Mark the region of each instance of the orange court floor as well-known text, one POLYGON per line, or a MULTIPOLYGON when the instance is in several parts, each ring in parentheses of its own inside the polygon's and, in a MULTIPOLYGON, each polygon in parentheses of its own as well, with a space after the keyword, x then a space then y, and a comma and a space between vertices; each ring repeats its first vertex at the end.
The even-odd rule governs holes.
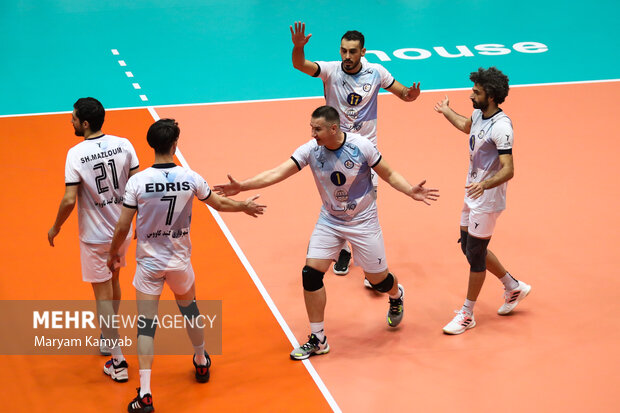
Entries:
MULTIPOLYGON (((415 103, 406 104, 390 95, 380 95, 378 141, 384 159, 412 183, 427 179, 427 186, 441 189, 441 199, 429 207, 410 199, 380 182, 378 205, 390 269, 406 288, 405 319, 397 330, 386 326, 387 299, 363 288, 359 266, 342 278, 327 272, 325 282, 328 294, 326 329, 332 352, 310 360, 343 412, 372 412, 392 408, 408 412, 481 412, 616 411, 620 336, 618 325, 620 276, 614 257, 620 243, 616 159, 620 151, 613 118, 619 110, 620 82, 514 87, 502 107, 513 121, 515 132, 515 178, 509 183, 507 209, 500 217, 490 247, 513 275, 532 285, 532 294, 508 317, 495 314, 502 302, 502 284, 489 274, 476 307, 476 327, 459 336, 444 336, 441 329, 464 301, 468 267, 456 241, 467 165, 467 139, 432 108, 447 93, 455 110, 467 116, 472 112, 468 91, 424 92, 415 103)), ((212 380, 204 386, 193 382, 191 356, 155 356, 152 387, 157 412, 185 412, 208 409, 217 412, 316 412, 332 410, 302 363, 289 361, 290 343, 207 207, 196 202, 192 229, 193 255, 198 299, 223 300, 223 354, 213 357, 212 380)), ((53 222, 63 190, 64 161, 67 150, 81 139, 73 136, 69 113, 0 118, 0 128, 9 157, 2 165, 3 269, 0 285, 0 299, 92 299, 91 287, 81 280, 75 211, 63 228, 53 249, 47 245, 46 233, 53 222)), ((309 115, 322 99, 298 100, 154 108, 159 116, 177 118, 181 127, 180 149, 188 163, 212 185, 225 182, 227 173, 241 180, 285 161, 299 145, 309 140, 309 115)), ((238 200, 259 192, 268 212, 257 220, 242 214, 222 214, 223 219, 299 342, 304 342, 309 329, 302 296, 301 275, 307 243, 319 212, 320 199, 309 171, 305 170, 270 188, 235 196, 238 200)), ((130 381, 124 384, 113 383, 100 372, 106 358, 93 356, 0 356, 5 373, 0 376, 4 411, 124 411, 138 386, 137 358, 129 355, 130 381)), ((153 119, 146 109, 108 111, 103 131, 130 138, 136 148, 142 169, 150 165, 153 157, 144 137, 153 119)), ((135 298, 131 281, 135 267, 132 244, 127 266, 121 273, 124 299, 135 298)))

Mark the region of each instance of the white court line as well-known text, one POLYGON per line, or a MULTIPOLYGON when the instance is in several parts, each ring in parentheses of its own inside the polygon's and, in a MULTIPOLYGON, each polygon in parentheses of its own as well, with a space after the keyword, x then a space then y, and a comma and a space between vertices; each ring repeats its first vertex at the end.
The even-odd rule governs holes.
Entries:
MULTIPOLYGON (((218 212, 207 205, 208 208, 248 273, 257 288, 291 343, 295 348, 300 345, 281 314, 253 268, 218 212)), ((302 361, 302 362, 315 382, 333 411, 338 413, 342 412, 335 400, 311 363, 308 359, 302 361)), ((183 166, 189 168, 189 164, 183 156, 178 147, 175 154, 183 166)), ((155 121, 160 120, 159 116, 153 107, 149 105, 148 110, 155 121)))
MULTIPOLYGON (((185 104, 154 105, 148 106, 154 108, 169 108, 195 106, 207 106, 233 104, 254 103, 289 101, 319 99, 324 99, 324 96, 312 96, 308 97, 280 98, 236 101, 209 102, 185 104)), ((580 81, 568 82, 546 83, 532 84, 510 85, 511 88, 546 86, 554 86, 571 85, 586 84, 605 83, 620 82, 620 79, 605 79, 601 80, 580 81)), ((0 115, 0 118, 17 117, 38 116, 73 113, 70 111, 57 111, 55 112, 44 112, 16 114, 0 115)), ((461 88, 435 89, 423 90, 420 93, 428 93, 453 91, 470 90, 470 87, 465 87, 461 88)), ((130 106, 126 107, 110 108, 105 111, 131 110, 136 109, 142 109, 147 108, 144 106, 130 106)), ((381 92, 380 95, 387 95, 392 94, 389 92, 381 92)))

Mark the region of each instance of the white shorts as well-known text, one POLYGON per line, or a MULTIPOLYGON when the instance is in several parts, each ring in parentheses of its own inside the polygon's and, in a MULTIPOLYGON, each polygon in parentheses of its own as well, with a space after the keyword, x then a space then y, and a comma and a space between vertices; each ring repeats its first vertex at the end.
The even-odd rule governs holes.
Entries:
POLYGON ((152 271, 144 267, 138 262, 136 268, 136 272, 133 281, 134 287, 140 292, 151 295, 161 295, 163 288, 165 282, 175 294, 183 294, 189 291, 195 280, 194 272, 191 263, 183 270, 152 271))
POLYGON ((317 223, 312 234, 308 247, 307 258, 336 260, 346 240, 352 245, 352 253, 355 263, 368 273, 380 273, 388 269, 385 254, 384 241, 377 217, 356 225, 340 226, 317 223))
POLYGON ((502 211, 494 212, 482 212, 470 209, 465 202, 461 215, 460 226, 468 227, 468 233, 477 238, 488 238, 492 236, 496 223, 497 219, 500 215, 502 211))
MULTIPOLYGON (((107 281, 112 278, 112 274, 107 265, 107 261, 109 254, 110 244, 99 244, 85 243, 80 240, 80 252, 82 275, 83 282, 98 283, 107 281)), ((119 249, 120 263, 120 268, 126 265, 125 255, 132 238, 128 238, 119 249)))

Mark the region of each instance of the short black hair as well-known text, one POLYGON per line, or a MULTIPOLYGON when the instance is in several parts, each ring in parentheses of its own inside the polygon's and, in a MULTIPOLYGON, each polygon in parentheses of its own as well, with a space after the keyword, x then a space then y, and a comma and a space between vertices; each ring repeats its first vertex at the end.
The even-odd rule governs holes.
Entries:
POLYGON ((89 123, 89 127, 92 132, 95 132, 100 130, 104 122, 105 116, 105 110, 102 104, 97 99, 90 97, 81 98, 76 101, 73 106, 75 110, 76 117, 82 122, 86 121, 89 123))
POLYGON ((153 148, 157 154, 164 155, 169 154, 174 143, 178 140, 180 133, 180 129, 177 122, 173 119, 165 118, 167 119, 160 119, 151 125, 147 133, 147 143, 153 148))
POLYGON ((340 124, 340 118, 337 110, 330 106, 324 105, 326 106, 321 106, 314 110, 312 114, 312 118, 324 118, 328 123, 333 124, 335 123, 340 124))
POLYGON ((341 40, 346 39, 344 40, 353 41, 359 41, 360 43, 360 49, 363 49, 365 41, 364 36, 361 32, 354 30, 350 31, 348 31, 342 36, 341 40))
POLYGON ((470 80, 476 84, 480 84, 488 96, 493 98, 495 103, 499 105, 499 104, 503 103, 509 92, 509 81, 508 77, 495 67, 491 67, 485 70, 482 66, 477 72, 470 72, 470 80))

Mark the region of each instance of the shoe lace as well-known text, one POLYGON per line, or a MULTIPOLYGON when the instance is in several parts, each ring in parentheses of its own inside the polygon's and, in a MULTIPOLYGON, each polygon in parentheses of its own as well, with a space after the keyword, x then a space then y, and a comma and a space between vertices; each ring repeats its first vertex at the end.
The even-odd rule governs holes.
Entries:
POLYGON ((398 314, 401 312, 402 306, 402 296, 401 298, 395 299, 390 298, 389 300, 390 304, 389 311, 393 314, 398 314))
POLYGON ((302 345, 301 348, 302 350, 307 351, 313 350, 313 349, 318 347, 319 343, 319 341, 317 337, 313 334, 308 336, 309 340, 309 341, 302 345))

